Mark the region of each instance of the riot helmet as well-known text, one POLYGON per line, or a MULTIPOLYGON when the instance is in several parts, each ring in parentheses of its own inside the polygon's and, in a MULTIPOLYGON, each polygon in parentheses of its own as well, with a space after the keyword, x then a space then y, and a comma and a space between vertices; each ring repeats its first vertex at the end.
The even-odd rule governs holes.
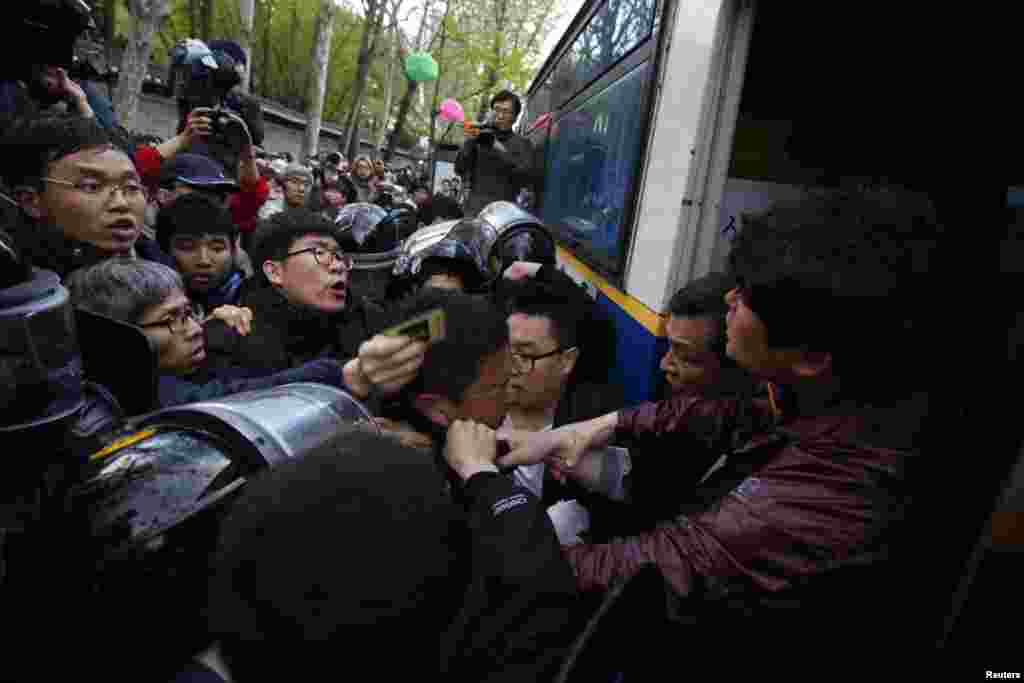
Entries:
POLYGON ((356 254, 374 254, 390 252, 399 249, 403 241, 415 231, 418 224, 415 211, 403 205, 388 209, 376 204, 358 202, 341 207, 333 216, 333 221, 340 229, 339 244, 345 251, 356 254))
POLYGON ((422 280, 426 274, 424 268, 430 261, 446 261, 455 265, 455 269, 462 277, 467 291, 477 290, 487 279, 487 258, 498 236, 492 226, 477 219, 463 219, 434 224, 420 229, 407 239, 397 260, 393 273, 396 277, 411 280, 422 280))
POLYGON ((92 540, 87 551, 92 573, 92 600, 97 610, 104 610, 116 624, 131 624, 133 630, 118 641, 128 657, 156 642, 161 650, 148 655, 163 658, 159 665, 180 666, 180 661, 210 645, 203 618, 209 563, 219 535, 220 524, 249 479, 283 461, 333 449, 357 427, 380 433, 367 410, 343 391, 325 385, 298 383, 163 410, 132 420, 123 437, 89 456, 83 481, 71 491, 71 513, 87 521, 92 540))
POLYGON ((363 202, 357 202, 342 207, 333 215, 333 221, 339 232, 337 239, 342 249, 349 253, 376 253, 387 249, 378 248, 384 243, 395 241, 395 236, 378 236, 378 230, 381 224, 388 216, 388 211, 379 205, 363 202))
POLYGON ((493 227, 498 236, 492 248, 487 255, 488 274, 493 278, 500 277, 504 270, 515 261, 527 261, 551 265, 556 263, 556 247, 554 239, 550 232, 539 219, 515 204, 507 201, 498 201, 488 205, 479 213, 479 219, 493 227))
POLYGON ((82 362, 69 295, 56 274, 50 271, 28 268, 11 238, 0 231, 0 259, 4 268, 4 284, 9 285, 0 291, 0 434, 5 434, 55 430, 60 434, 83 406, 82 362))
POLYGON ((104 544, 107 552, 138 550, 192 516, 216 505, 258 470, 328 447, 355 427, 380 432, 367 409, 341 389, 318 384, 296 383, 262 390, 240 393, 213 400, 172 407, 132 419, 124 436, 89 456, 86 476, 74 495, 76 506, 91 520, 94 536, 104 544))
POLYGON ((415 210, 415 203, 411 201, 405 188, 397 184, 385 182, 380 182, 376 186, 373 202, 387 209, 403 206, 409 206, 415 210))

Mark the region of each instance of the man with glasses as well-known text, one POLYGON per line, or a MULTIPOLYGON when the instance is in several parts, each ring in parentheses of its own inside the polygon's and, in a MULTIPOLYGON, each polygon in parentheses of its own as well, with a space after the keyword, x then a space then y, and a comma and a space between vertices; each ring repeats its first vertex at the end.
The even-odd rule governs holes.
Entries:
MULTIPOLYGON (((614 363, 615 348, 613 327, 583 290, 565 274, 550 266, 543 266, 530 278, 516 281, 504 280, 501 292, 508 318, 513 375, 506 391, 506 415, 502 427, 533 432, 544 431, 567 423, 599 416, 622 404, 622 392, 608 383, 607 371, 614 363)), ((590 526, 589 515, 577 498, 596 514, 595 524, 605 516, 603 501, 591 500, 580 487, 566 487, 553 479, 543 463, 517 467, 512 476, 546 504, 560 539, 566 544, 579 541, 578 533, 590 526)))
POLYGON ((289 209, 306 208, 310 197, 313 181, 312 171, 308 168, 297 163, 288 163, 278 175, 277 180, 282 193, 280 198, 269 200, 260 210, 259 215, 263 220, 289 209))
POLYGON ((237 304, 252 311, 251 333, 244 336, 218 320, 207 326, 207 350, 217 368, 238 367, 255 372, 270 373, 295 368, 316 358, 329 357, 345 363, 347 386, 356 397, 367 398, 373 385, 385 395, 410 381, 422 360, 424 345, 405 337, 371 337, 372 330, 381 329, 379 312, 364 301, 349 301, 349 279, 353 258, 340 249, 335 225, 315 212, 299 208, 284 211, 261 223, 254 235, 251 254, 257 274, 243 285, 237 304))
POLYGON ((291 164, 286 168, 282 178, 284 190, 285 209, 305 208, 308 195, 312 187, 313 177, 310 169, 299 164, 291 164))
POLYGON ((464 128, 467 138, 456 160, 455 172, 470 183, 470 193, 464 207, 466 215, 476 215, 486 206, 495 201, 504 200, 514 202, 523 186, 533 183, 532 174, 533 149, 528 139, 513 133, 512 128, 520 113, 522 106, 518 96, 506 90, 495 95, 491 102, 493 125, 480 126, 469 124, 464 128))
MULTIPOLYGON (((95 120, 75 117, 45 117, 20 121, 12 126, 0 144, 0 174, 21 210, 21 223, 12 232, 19 245, 36 266, 54 271, 63 277, 73 270, 116 255, 136 255, 146 207, 146 194, 129 153, 113 145, 111 136, 95 120)), ((155 243, 146 242, 156 252, 155 243)))
MULTIPOLYGON (((73 272, 68 279, 68 287, 74 307, 139 327, 149 340, 156 356, 159 407, 165 407, 296 382, 317 382, 346 389, 342 364, 331 359, 319 359, 296 368, 264 377, 250 377, 244 373, 218 374, 207 367, 201 309, 188 300, 181 277, 172 269, 162 264, 136 259, 114 258, 73 272)), ((142 368, 125 368, 125 372, 142 372, 142 368)))

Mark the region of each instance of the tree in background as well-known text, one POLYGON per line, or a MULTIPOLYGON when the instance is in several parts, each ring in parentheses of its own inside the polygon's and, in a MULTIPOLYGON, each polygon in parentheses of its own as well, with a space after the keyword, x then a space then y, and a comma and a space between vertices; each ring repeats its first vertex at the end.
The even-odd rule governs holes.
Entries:
POLYGON ((313 72, 309 87, 307 119, 302 155, 302 159, 317 154, 323 110, 335 16, 338 10, 335 0, 322 0, 320 11, 317 20, 311 60, 313 72))
POLYGON ((358 153, 358 131, 370 68, 383 21, 385 9, 384 0, 363 0, 364 14, 364 22, 358 57, 357 68, 353 89, 352 105, 345 125, 346 137, 343 148, 345 156, 352 160, 358 153))
MULTIPOLYGON (((350 158, 359 150, 360 138, 372 143, 387 142, 389 159, 397 146, 414 145, 417 139, 430 137, 438 102, 451 96, 461 102, 471 117, 486 108, 493 93, 504 86, 522 93, 544 56, 539 52, 558 14, 552 0, 443 0, 398 0, 342 0, 337 3, 323 98, 321 123, 333 123, 348 133, 338 148, 350 158), (442 77, 430 88, 407 80, 403 66, 408 53, 421 50, 430 52, 438 63, 442 77)), ((316 40, 316 28, 322 0, 160 0, 170 11, 158 26, 149 53, 134 63, 143 69, 148 60, 166 66, 170 49, 180 40, 188 37, 232 39, 249 46, 250 92, 302 113, 311 108, 317 81, 308 65, 316 40)), ((128 0, 129 12, 120 11, 126 0, 96 0, 106 21, 109 6, 118 10, 110 23, 116 30, 107 45, 121 45, 135 34, 139 9, 151 6, 156 0, 128 0)), ((453 126, 454 141, 460 142, 462 128, 453 126)), ((135 84, 141 86, 144 69, 135 84)), ((613 0, 624 4, 639 0, 613 0)), ((616 27, 626 36, 631 31, 616 27)))
POLYGON ((134 130, 139 98, 153 48, 154 38, 164 21, 169 16, 171 9, 171 0, 128 0, 128 7, 132 25, 127 46, 122 57, 118 84, 113 104, 122 126, 129 130, 134 130))
POLYGON ((241 86, 244 91, 249 92, 251 89, 251 78, 253 62, 253 52, 252 48, 253 38, 253 31, 255 15, 255 0, 239 0, 239 12, 240 24, 239 43, 245 53, 249 68, 246 69, 241 86))
MULTIPOLYGON (((409 112, 416 94, 419 88, 419 82, 409 78, 406 73, 406 89, 400 102, 393 133, 388 140, 387 148, 383 158, 388 162, 392 159, 400 137, 404 135, 409 112)), ((421 19, 416 38, 412 46, 412 51, 422 51, 425 47, 424 42, 434 0, 424 0, 421 19)), ((399 56, 403 64, 410 50, 401 47, 399 56)))

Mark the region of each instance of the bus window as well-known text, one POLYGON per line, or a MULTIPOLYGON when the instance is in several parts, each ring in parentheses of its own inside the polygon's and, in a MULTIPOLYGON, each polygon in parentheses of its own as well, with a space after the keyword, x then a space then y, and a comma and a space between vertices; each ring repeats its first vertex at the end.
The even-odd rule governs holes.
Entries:
POLYGON ((653 30, 657 4, 655 0, 608 0, 592 17, 584 30, 577 36, 569 50, 562 58, 555 72, 553 92, 556 96, 555 106, 561 106, 589 83, 608 71, 612 66, 649 36, 653 30))
POLYGON ((560 115, 551 127, 548 140, 542 209, 542 220, 554 229, 560 239, 601 270, 614 275, 621 274, 623 268, 622 247, 627 237, 627 220, 636 182, 638 160, 641 148, 636 142, 643 136, 643 110, 641 106, 650 72, 650 62, 645 63, 582 102, 579 106, 560 115))

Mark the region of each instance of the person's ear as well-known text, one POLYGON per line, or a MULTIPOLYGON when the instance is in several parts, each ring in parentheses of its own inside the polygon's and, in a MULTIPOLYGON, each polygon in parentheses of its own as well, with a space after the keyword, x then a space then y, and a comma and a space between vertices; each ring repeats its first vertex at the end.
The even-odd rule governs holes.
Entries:
POLYGON ((457 417, 457 407, 451 400, 436 394, 418 394, 414 400, 414 405, 417 411, 434 423, 443 427, 448 427, 457 417))
POLYGON ((829 373, 832 369, 832 356, 830 352, 812 351, 805 350, 800 352, 800 356, 793 365, 793 372, 799 377, 808 379, 823 376, 829 373))
POLYGON ((263 262, 262 270, 267 279, 272 285, 281 286, 283 285, 283 265, 279 262, 267 259, 263 262))
POLYGON ((39 190, 26 186, 20 186, 14 190, 13 194, 15 200, 24 213, 30 217, 37 220, 41 219, 43 215, 43 211, 41 203, 41 194, 39 190))
POLYGON ((577 347, 563 353, 563 362, 561 374, 566 377, 570 375, 574 369, 579 359, 580 351, 578 347, 577 347))

